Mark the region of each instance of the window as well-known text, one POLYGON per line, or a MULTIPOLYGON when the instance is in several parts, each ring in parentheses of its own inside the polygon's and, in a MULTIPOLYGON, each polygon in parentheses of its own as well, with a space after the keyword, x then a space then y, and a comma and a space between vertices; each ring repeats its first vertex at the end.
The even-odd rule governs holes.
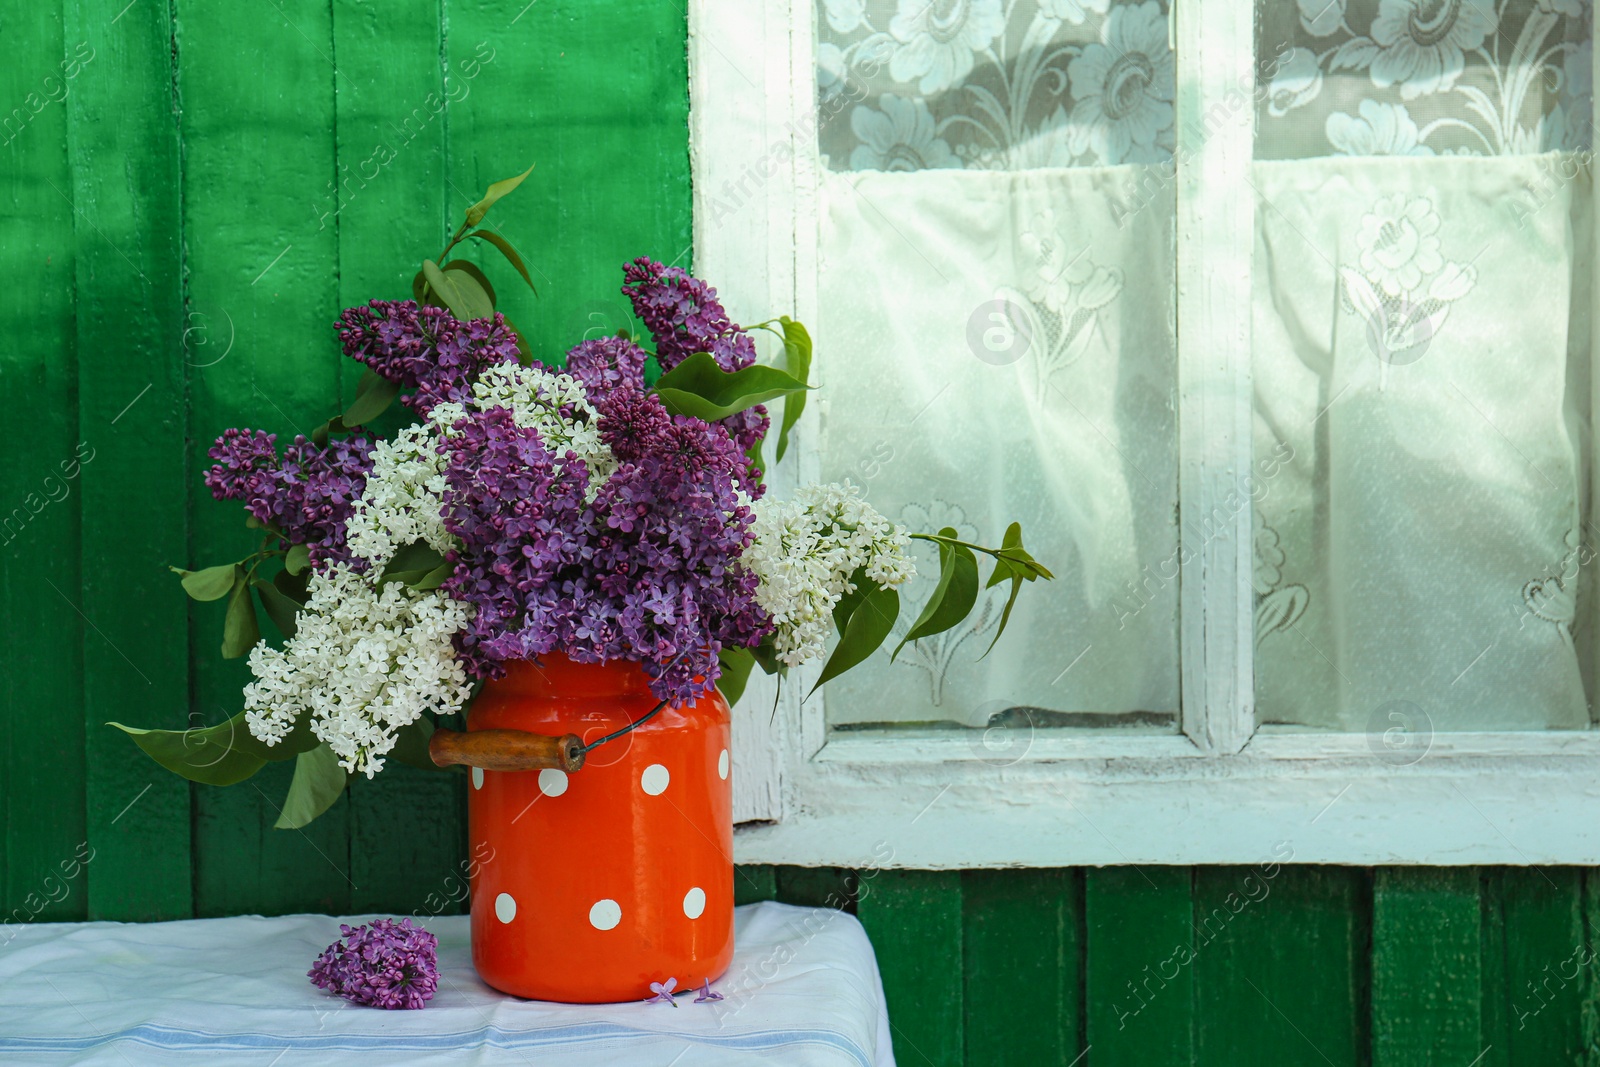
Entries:
POLYGON ((806 701, 804 679, 760 710, 753 690, 736 725, 743 860, 929 866, 1255 862, 1268 855, 1320 862, 1597 862, 1600 840, 1571 834, 1599 814, 1600 738, 1592 729, 1594 624, 1590 335, 1595 227, 1591 204, 1592 14, 1579 0, 1284 0, 1219 7, 1145 0, 700 0, 691 9, 697 264, 741 321, 790 310, 813 329, 821 418, 777 481, 854 478, 891 517, 993 539, 1015 517, 1059 580, 1027 590, 1003 642, 984 659, 992 617, 859 669, 806 701))

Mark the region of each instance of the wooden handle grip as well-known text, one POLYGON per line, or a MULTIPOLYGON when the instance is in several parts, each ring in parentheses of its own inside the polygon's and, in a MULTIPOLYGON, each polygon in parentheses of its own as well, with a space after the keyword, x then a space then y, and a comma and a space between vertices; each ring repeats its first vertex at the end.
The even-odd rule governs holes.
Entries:
POLYGON ((434 732, 429 743, 429 754, 434 763, 440 767, 458 764, 500 771, 551 769, 573 772, 584 766, 585 754, 581 739, 575 734, 556 737, 509 729, 492 729, 463 732, 440 729, 434 732))

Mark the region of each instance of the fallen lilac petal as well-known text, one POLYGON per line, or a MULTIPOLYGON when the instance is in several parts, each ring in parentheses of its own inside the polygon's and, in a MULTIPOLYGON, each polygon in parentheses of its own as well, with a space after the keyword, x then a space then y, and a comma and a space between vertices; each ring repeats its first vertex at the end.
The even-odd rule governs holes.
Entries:
POLYGON ((663 983, 651 982, 650 987, 654 995, 643 1002, 647 1003, 664 1002, 676 1007, 677 1003, 672 994, 677 985, 675 977, 670 977, 663 983))
POLYGON ((709 984, 709 978, 703 982, 701 991, 696 997, 694 1002, 699 1003, 719 1001, 725 999, 723 994, 711 990, 709 984))

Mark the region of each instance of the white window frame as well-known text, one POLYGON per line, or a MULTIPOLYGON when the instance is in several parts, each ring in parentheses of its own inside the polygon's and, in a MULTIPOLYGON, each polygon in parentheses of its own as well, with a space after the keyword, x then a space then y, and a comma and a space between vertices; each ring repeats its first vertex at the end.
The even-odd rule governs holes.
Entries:
MULTIPOLYGON (((1600 863, 1600 731, 1449 733, 1403 738, 1416 748, 1385 748, 1382 737, 1257 726, 1253 698, 1250 530, 1250 266, 1256 207, 1250 172, 1254 115, 1253 0, 1174 2, 1179 91, 1176 158, 1180 411, 1179 496, 1182 515, 1215 516, 1233 536, 1197 537, 1201 523, 1183 521, 1180 603, 1182 733, 1161 735, 1128 731, 1052 729, 1022 739, 964 732, 856 731, 830 736, 820 698, 801 703, 815 670, 792 675, 780 698, 759 671, 735 716, 737 862, 921 868, 1294 862, 1418 865, 1600 863)), ((816 0, 690 0, 689 12, 695 267, 718 288, 735 321, 760 321, 781 313, 817 321, 818 168, 812 30, 816 0)), ((772 473, 775 493, 818 476, 817 451, 801 430, 792 459, 772 473)))

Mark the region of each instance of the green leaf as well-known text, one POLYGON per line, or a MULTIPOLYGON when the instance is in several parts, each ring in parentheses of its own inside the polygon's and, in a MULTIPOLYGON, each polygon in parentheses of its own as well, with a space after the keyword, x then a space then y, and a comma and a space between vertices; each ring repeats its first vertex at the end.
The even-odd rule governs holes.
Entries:
POLYGON ((405 764, 425 770, 443 770, 433 761, 428 750, 429 741, 435 729, 434 723, 425 716, 397 729, 395 744, 388 755, 405 764))
POLYGON ((772 675, 787 676, 787 666, 779 659, 770 635, 758 645, 748 649, 755 661, 762 669, 765 674, 772 675))
POLYGON ((461 271, 444 271, 431 260, 425 260, 422 268, 430 291, 437 299, 430 299, 425 302, 434 306, 440 302, 459 320, 464 322, 493 316, 493 305, 488 295, 473 277, 461 271))
POLYGON ((189 596, 198 601, 211 601, 219 599, 231 592, 240 569, 238 564, 225 564, 206 568, 199 571, 188 571, 173 567, 168 569, 181 576, 181 584, 189 596))
MULTIPOLYGON (((443 555, 422 541, 415 541, 399 549, 390 560, 379 580, 379 586, 394 581, 400 581, 415 587, 443 567, 446 573, 438 578, 441 583, 448 575, 450 568, 443 555)), ((437 584, 429 588, 437 588, 437 584)))
POLYGON ((287 570, 281 570, 273 577, 273 584, 281 594, 298 606, 303 606, 308 600, 308 587, 310 575, 309 570, 303 570, 298 574, 292 574, 287 570))
POLYGON ((399 385, 380 376, 369 368, 363 374, 358 384, 356 397, 350 406, 337 420, 340 424, 339 429, 367 424, 387 410, 401 390, 399 385))
POLYGON ((241 712, 222 723, 209 727, 180 730, 145 730, 113 722, 106 724, 121 730, 132 738, 136 745, 159 764, 189 780, 214 785, 231 785, 250 777, 266 762, 285 760, 317 744, 306 723, 299 724, 283 741, 269 747, 249 733, 245 713, 241 712))
POLYGON ((492 285, 487 277, 476 264, 464 259, 457 259, 445 263, 442 268, 444 272, 456 271, 466 274, 474 280, 484 292, 488 300, 491 316, 497 301, 497 297, 492 285))
POLYGON ((297 544, 289 547, 285 557, 285 570, 292 575, 299 575, 310 567, 309 547, 303 544, 297 544))
MULTIPOLYGON (((967 617, 976 602, 979 586, 979 572, 976 558, 972 550, 963 545, 953 545, 940 542, 938 546, 940 554, 940 574, 939 581, 919 616, 894 651, 891 662, 908 643, 949 630, 967 617)), ((941 535, 953 538, 958 537, 956 529, 948 527, 940 531, 941 535)))
POLYGON ((525 367, 532 365, 534 361, 531 348, 524 335, 515 325, 510 318, 502 313, 502 318, 506 326, 512 332, 518 351, 518 363, 525 367))
POLYGON ((719 661, 723 670, 716 686, 730 706, 737 704, 745 689, 750 675, 756 662, 754 654, 749 648, 723 647, 719 654, 719 661))
POLYGON ((708 352, 693 353, 658 380, 655 389, 670 414, 691 416, 709 422, 719 420, 774 398, 806 389, 805 383, 774 367, 758 365, 731 372, 723 371, 708 352))
POLYGON ((858 567, 851 575, 849 581, 852 590, 842 594, 840 600, 836 602, 832 610, 836 630, 842 634, 847 627, 850 619, 856 609, 876 585, 867 577, 865 567, 858 567))
MULTIPOLYGON (((808 384, 813 352, 812 341, 804 325, 783 316, 780 321, 784 333, 787 371, 794 378, 803 384, 808 384)), ((784 401, 783 415, 776 447, 775 462, 781 462, 787 450, 790 432, 803 413, 807 398, 806 393, 798 392, 787 396, 784 401)))
POLYGON ((260 597, 262 605, 268 616, 286 639, 294 637, 297 627, 297 616, 300 605, 288 597, 273 583, 257 578, 251 583, 260 597))
POLYGON ((991 588, 1008 579, 1012 584, 995 636, 981 658, 986 657, 996 644, 1004 632, 1024 581, 1030 582, 1040 578, 1053 579, 1053 574, 1031 557, 1022 546, 1020 523, 1014 522, 1006 530, 994 570, 984 588, 991 588))
POLYGON ((406 582, 410 587, 420 592, 432 591, 440 587, 450 576, 454 570, 454 566, 446 561, 427 573, 421 579, 406 582))
POLYGON ((470 231, 466 236, 486 241, 498 249, 523 278, 533 292, 537 295, 537 290, 523 261, 513 246, 502 236, 491 231, 483 230, 470 231))
POLYGON ((763 481, 767 467, 762 454, 764 442, 764 437, 756 439, 745 453, 755 470, 755 478, 763 481))
POLYGON ((324 743, 301 753, 296 757, 295 770, 290 787, 279 816, 274 825, 277 829, 298 829, 307 825, 330 807, 344 791, 348 777, 339 764, 337 755, 324 743))
POLYGON ((246 655, 260 640, 259 628, 250 587, 241 569, 234 585, 226 613, 221 651, 224 658, 236 658, 246 655))
POLYGON ((113 722, 107 724, 127 733, 139 748, 163 767, 191 781, 220 786, 232 785, 249 778, 265 765, 266 760, 240 742, 244 737, 255 743, 244 722, 244 712, 219 725, 203 729, 183 730, 144 730, 113 722))
POLYGON ((494 182, 488 188, 485 197, 468 209, 465 217, 467 226, 477 226, 497 201, 517 188, 535 167, 531 166, 519 176, 494 182))
POLYGON ((873 585, 851 613, 837 645, 825 664, 819 677, 811 692, 868 658, 883 642, 891 631, 899 612, 899 596, 895 588, 880 588, 873 585))

